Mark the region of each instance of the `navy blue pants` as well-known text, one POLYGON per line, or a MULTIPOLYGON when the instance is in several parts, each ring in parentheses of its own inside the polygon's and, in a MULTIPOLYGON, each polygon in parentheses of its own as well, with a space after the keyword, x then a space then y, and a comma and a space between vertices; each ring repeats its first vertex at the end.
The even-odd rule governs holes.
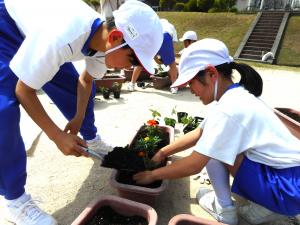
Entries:
MULTIPOLYGON (((0 194, 9 200, 15 199, 22 195, 25 191, 26 175, 26 153, 25 148, 20 131, 20 114, 19 103, 15 95, 15 89, 18 79, 9 67, 9 63, 22 43, 24 39, 17 28, 15 23, 9 15, 6 10, 3 0, 0 0, 0 194)), ((60 67, 59 71, 51 81, 44 85, 43 89, 56 105, 68 120, 72 119, 76 112, 77 96, 77 84, 79 75, 75 69, 72 63, 66 63, 60 67)), ((93 99, 95 95, 95 84, 87 107, 86 116, 81 127, 80 132, 84 139, 88 140, 92 139, 96 136, 97 130, 94 124, 93 99)))

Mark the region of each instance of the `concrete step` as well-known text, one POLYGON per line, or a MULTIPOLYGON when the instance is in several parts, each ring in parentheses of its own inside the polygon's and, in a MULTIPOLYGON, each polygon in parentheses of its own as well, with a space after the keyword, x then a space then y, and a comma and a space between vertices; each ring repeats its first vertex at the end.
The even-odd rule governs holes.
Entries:
POLYGON ((252 59, 257 60, 261 60, 261 55, 257 56, 259 55, 244 54, 241 54, 239 58, 252 59))
POLYGON ((278 22, 269 22, 261 21, 257 23, 256 26, 265 26, 276 27, 280 26, 281 22, 282 21, 278 22))
POLYGON ((243 50, 248 51, 248 50, 261 51, 267 52, 271 51, 271 48, 267 47, 252 46, 245 46, 243 50))
POLYGON ((274 26, 276 25, 261 24, 260 24, 258 25, 256 25, 255 29, 274 29, 272 30, 278 29, 280 25, 276 26, 278 25, 274 26))
POLYGON ((272 32, 272 33, 276 32, 277 33, 278 32, 278 28, 273 28, 267 27, 265 28, 257 27, 252 31, 255 32, 272 32))
POLYGON ((277 35, 273 35, 266 33, 268 34, 263 35, 261 34, 259 35, 255 34, 251 34, 249 38, 250 39, 256 39, 271 40, 275 40, 276 36, 277 35))
POLYGON ((262 56, 264 53, 264 51, 260 51, 250 50, 243 50, 241 54, 253 55, 262 56))
POLYGON ((257 39, 249 38, 247 42, 248 44, 248 42, 251 43, 256 43, 265 44, 269 44, 273 45, 274 41, 274 39, 270 40, 266 39, 257 39))
POLYGON ((253 42, 247 42, 245 46, 246 47, 263 47, 272 48, 273 44, 274 43, 271 44, 267 43, 253 42))
POLYGON ((277 36, 277 32, 275 31, 270 32, 269 30, 269 32, 261 31, 253 31, 251 35, 270 35, 274 36, 272 35, 277 36))

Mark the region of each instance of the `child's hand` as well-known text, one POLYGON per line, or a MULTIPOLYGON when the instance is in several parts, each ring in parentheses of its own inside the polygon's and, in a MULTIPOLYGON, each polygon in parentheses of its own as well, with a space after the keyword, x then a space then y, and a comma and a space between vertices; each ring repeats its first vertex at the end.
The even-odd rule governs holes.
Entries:
POLYGON ((88 157, 88 154, 84 151, 82 150, 81 146, 83 146, 87 147, 87 146, 84 140, 75 135, 66 133, 62 131, 57 136, 54 140, 53 138, 53 140, 61 152, 65 155, 73 155, 77 157, 82 156, 82 155, 88 157))
POLYGON ((72 134, 77 135, 77 134, 79 131, 81 127, 83 119, 82 121, 82 119, 78 117, 74 117, 73 119, 68 122, 64 129, 64 132, 72 134))
POLYGON ((145 184, 143 185, 149 184, 155 181, 156 180, 153 175, 152 171, 143 171, 145 172, 140 172, 134 175, 133 178, 136 182, 138 184, 145 184))
POLYGON ((166 158, 164 153, 160 150, 161 151, 159 151, 153 156, 151 160, 158 164, 164 161, 165 159, 166 158))

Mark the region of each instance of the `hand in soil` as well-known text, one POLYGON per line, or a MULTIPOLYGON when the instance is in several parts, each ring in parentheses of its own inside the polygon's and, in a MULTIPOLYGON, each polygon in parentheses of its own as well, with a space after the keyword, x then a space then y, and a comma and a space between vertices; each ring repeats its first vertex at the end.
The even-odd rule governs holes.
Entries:
POLYGON ((156 180, 154 176, 153 175, 152 171, 143 171, 145 172, 140 172, 134 175, 133 178, 136 182, 137 184, 141 184, 144 185, 152 183, 156 180))
POLYGON ((158 151, 153 157, 151 160, 156 163, 159 164, 160 164, 165 161, 166 158, 163 152, 162 151, 158 151))

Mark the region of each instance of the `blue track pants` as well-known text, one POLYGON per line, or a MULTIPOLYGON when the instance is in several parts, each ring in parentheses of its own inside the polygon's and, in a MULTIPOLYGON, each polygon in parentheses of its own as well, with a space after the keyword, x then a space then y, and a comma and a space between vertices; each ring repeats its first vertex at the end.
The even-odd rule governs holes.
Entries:
MULTIPOLYGON (((24 39, 17 28, 15 23, 9 15, 6 10, 3 0, 0 0, 0 194, 9 200, 16 199, 24 193, 26 180, 26 155, 25 148, 20 131, 20 114, 19 103, 15 95, 15 89, 18 79, 9 67, 9 63, 22 43, 24 39)), ((45 85, 43 89, 56 105, 69 121, 76 113, 76 104, 77 84, 79 76, 72 63, 67 63, 62 65, 59 71, 52 80, 45 85)), ((95 95, 95 85, 94 85, 87 109, 85 118, 82 126, 80 132, 84 139, 88 140, 92 139, 96 136, 97 130, 94 124, 93 99, 95 95)))

